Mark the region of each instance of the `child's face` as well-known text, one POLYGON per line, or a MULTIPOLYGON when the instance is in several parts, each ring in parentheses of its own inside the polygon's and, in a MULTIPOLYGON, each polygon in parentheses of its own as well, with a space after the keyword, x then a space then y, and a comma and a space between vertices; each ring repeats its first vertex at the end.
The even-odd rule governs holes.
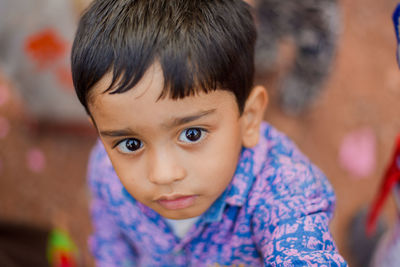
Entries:
POLYGON ((133 89, 121 94, 102 93, 108 86, 111 80, 111 75, 104 77, 94 89, 89 107, 106 150, 121 181, 130 194, 137 200, 156 211, 162 216, 173 219, 182 219, 198 216, 205 212, 225 189, 230 182, 235 171, 242 145, 242 121, 234 95, 230 92, 219 90, 207 94, 203 93, 177 100, 168 98, 158 99, 163 87, 163 75, 159 64, 154 64, 146 73, 140 82, 133 89))

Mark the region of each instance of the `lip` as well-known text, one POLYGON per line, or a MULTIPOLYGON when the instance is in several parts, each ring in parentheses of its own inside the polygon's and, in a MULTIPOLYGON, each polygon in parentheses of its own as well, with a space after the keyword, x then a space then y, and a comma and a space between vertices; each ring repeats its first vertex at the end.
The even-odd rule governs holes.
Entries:
POLYGON ((187 208, 193 205, 197 196, 195 195, 191 195, 173 194, 175 195, 170 195, 162 196, 156 200, 160 205, 166 209, 171 210, 175 210, 187 208))

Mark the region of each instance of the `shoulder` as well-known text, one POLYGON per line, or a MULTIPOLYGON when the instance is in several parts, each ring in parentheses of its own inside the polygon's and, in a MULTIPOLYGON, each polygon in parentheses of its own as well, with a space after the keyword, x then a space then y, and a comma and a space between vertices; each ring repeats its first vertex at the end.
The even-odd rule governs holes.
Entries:
POLYGON ((88 185, 92 193, 96 197, 100 197, 104 200, 114 203, 121 202, 124 197, 123 192, 123 186, 119 180, 117 175, 114 169, 103 145, 101 141, 98 140, 92 150, 89 158, 88 171, 88 185))
POLYGON ((279 213, 281 218, 286 216, 295 217, 321 210, 332 212, 335 199, 334 192, 328 180, 321 170, 312 163, 298 148, 288 137, 271 126, 267 124, 263 130, 263 138, 267 145, 265 161, 257 176, 252 192, 252 196, 257 205, 267 206, 270 210, 274 210, 279 213))
POLYGON ((88 168, 88 172, 89 182, 103 182, 108 179, 105 177, 114 176, 115 172, 112 166, 111 162, 101 141, 98 139, 90 154, 88 168))

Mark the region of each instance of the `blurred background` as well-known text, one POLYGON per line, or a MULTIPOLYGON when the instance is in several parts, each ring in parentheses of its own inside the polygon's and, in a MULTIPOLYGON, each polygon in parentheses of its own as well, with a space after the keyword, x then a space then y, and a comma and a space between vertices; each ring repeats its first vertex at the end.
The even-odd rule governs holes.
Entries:
MULTIPOLYGON (((324 171, 333 185, 337 195, 337 206, 331 229, 341 253, 351 264, 355 259, 348 246, 349 233, 348 228, 352 217, 361 209, 368 206, 375 196, 386 166, 392 154, 396 135, 400 132, 400 72, 396 63, 396 42, 391 16, 397 1, 391 0, 344 0, 336 1, 320 0, 319 11, 328 23, 326 28, 316 28, 306 20, 309 16, 295 6, 279 7, 275 10, 293 10, 279 17, 289 16, 296 22, 293 30, 285 26, 274 27, 283 33, 275 33, 276 46, 268 48, 276 57, 267 54, 258 54, 259 78, 267 85, 270 96, 270 102, 265 119, 292 138, 306 155, 324 171), (307 69, 312 69, 312 58, 309 54, 326 56, 316 59, 319 64, 310 75, 301 72, 301 62, 309 60, 307 69), (330 40, 322 45, 318 38, 324 38, 330 40), (315 87, 312 92, 301 88, 301 82, 305 88, 315 87), (332 31, 330 35, 321 34, 321 30, 332 31), (302 53, 303 57, 298 60, 297 55, 302 53), (319 45, 316 49, 313 39, 319 45)), ((91 230, 86 183, 86 166, 89 153, 96 139, 96 134, 89 124, 85 114, 74 94, 69 67, 69 54, 79 15, 90 0, 46 0, 24 1, 0 0, 0 220, 44 228, 61 227, 66 230, 77 247, 78 261, 81 266, 92 266, 93 262, 87 249, 86 240, 91 230)), ((391 197, 385 204, 382 218, 390 227, 396 219, 395 203, 391 197)), ((270 30, 262 26, 264 21, 260 16, 257 20, 261 34, 270 30)), ((316 18, 314 24, 323 25, 316 18)))

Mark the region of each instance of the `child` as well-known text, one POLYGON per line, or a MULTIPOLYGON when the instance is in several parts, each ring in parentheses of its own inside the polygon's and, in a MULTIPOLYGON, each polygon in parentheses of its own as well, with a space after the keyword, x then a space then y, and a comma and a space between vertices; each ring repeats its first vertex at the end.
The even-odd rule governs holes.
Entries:
POLYGON ((81 19, 72 51, 72 70, 76 92, 101 137, 91 155, 89 169, 89 182, 93 195, 91 207, 95 232, 88 242, 99 266, 261 266, 347 265, 338 253, 328 228, 334 207, 334 194, 325 176, 303 156, 289 139, 269 125, 261 122, 267 101, 266 90, 260 86, 253 87, 253 55, 256 36, 252 18, 247 5, 241 0, 97 0, 91 5, 81 19))

